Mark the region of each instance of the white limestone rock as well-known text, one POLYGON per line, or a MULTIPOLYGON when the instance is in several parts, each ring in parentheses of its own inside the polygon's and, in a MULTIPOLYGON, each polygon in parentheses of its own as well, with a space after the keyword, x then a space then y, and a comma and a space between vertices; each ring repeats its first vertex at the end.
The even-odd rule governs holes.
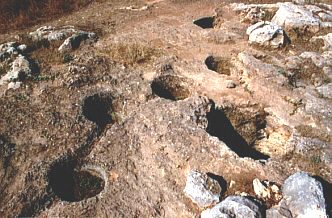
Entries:
POLYGON ((30 63, 24 56, 20 55, 14 60, 14 61, 11 66, 11 68, 0 80, 0 85, 3 85, 8 83, 8 88, 15 88, 15 89, 19 87, 23 79, 27 77, 31 76, 32 72, 30 63))
POLYGON ((66 39, 59 48, 58 50, 63 53, 63 52, 67 52, 72 50, 78 48, 81 43, 81 42, 89 40, 90 41, 95 41, 97 37, 95 33, 82 31, 79 31, 79 32, 66 39))
POLYGON ((249 36, 249 44, 257 44, 263 46, 268 46, 274 48, 278 48, 282 47, 286 45, 290 42, 289 38, 286 33, 281 27, 270 22, 266 22, 262 21, 255 24, 249 27, 246 32, 249 36))
POLYGON ((184 191, 185 195, 188 197, 201 208, 207 207, 219 202, 220 192, 221 194, 222 189, 217 181, 211 178, 205 174, 199 172, 195 170, 191 170, 189 173, 184 191))
POLYGON ((245 197, 239 196, 230 196, 215 206, 213 208, 204 210, 201 214, 201 218, 228 218, 232 217, 243 218, 259 218, 263 217, 260 206, 255 202, 245 197))
POLYGON ((304 6, 300 5, 298 5, 288 2, 287 2, 280 5, 279 9, 276 13, 271 22, 276 24, 286 29, 287 30, 291 30, 296 29, 303 32, 307 30, 307 31, 315 33, 319 31, 320 29, 320 22, 319 18, 314 17, 314 14, 304 6))
POLYGON ((292 175, 286 179, 282 188, 282 191, 284 198, 283 200, 285 204, 280 205, 286 205, 288 210, 290 210, 293 217, 314 217, 327 218, 325 200, 321 183, 311 177, 307 173, 299 172, 292 175))

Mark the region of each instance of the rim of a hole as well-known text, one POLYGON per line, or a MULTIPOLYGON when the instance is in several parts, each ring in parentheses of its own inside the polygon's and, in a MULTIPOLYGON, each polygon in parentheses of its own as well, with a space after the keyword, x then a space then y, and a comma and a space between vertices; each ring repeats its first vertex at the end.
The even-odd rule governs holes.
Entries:
POLYGON ((160 76, 155 78, 150 85, 153 94, 157 95, 158 97, 174 101, 183 100, 189 97, 190 97, 191 93, 190 88, 185 86, 189 86, 188 81, 184 78, 180 76, 167 74, 168 75, 162 75, 160 76))
POLYGON ((114 99, 111 93, 107 92, 98 92, 87 96, 83 98, 82 103, 82 113, 85 118, 90 121, 94 123, 100 127, 105 127, 106 125, 114 122, 113 111, 113 103, 114 99))
POLYGON ((217 137, 221 141, 222 141, 234 152, 240 157, 247 157, 251 158, 255 160, 266 160, 271 157, 267 156, 269 155, 264 154, 257 150, 253 147, 246 141, 245 136, 241 135, 237 127, 234 127, 231 121, 231 118, 228 117, 225 112, 222 108, 217 107, 213 103, 212 110, 207 113, 208 125, 205 130, 209 135, 217 137))
POLYGON ((200 27, 200 28, 205 29, 210 29, 214 28, 214 26, 215 16, 203 16, 205 17, 201 17, 197 19, 193 20, 193 24, 200 27))
POLYGON ((208 55, 204 61, 204 63, 208 69, 215 72, 219 74, 226 75, 231 75, 231 62, 228 58, 220 56, 210 55, 208 55))
POLYGON ((70 202, 79 202, 83 200, 95 197, 105 192, 108 184, 106 173, 101 167, 92 165, 85 165, 76 170, 77 160, 64 160, 54 164, 51 169, 49 173, 49 184, 53 191, 55 195, 63 201, 70 202), (91 181, 98 181, 95 183, 100 184, 96 187, 91 187, 96 189, 94 191, 92 188, 92 192, 83 189, 87 187, 82 187, 81 181, 76 179, 81 179, 80 176, 85 176, 88 174, 87 180, 85 181, 85 185, 91 185, 91 181))

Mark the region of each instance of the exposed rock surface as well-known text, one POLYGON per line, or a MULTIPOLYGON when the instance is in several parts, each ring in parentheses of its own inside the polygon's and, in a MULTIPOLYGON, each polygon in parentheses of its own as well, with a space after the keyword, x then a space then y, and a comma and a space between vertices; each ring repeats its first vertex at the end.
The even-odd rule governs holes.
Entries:
POLYGON ((287 35, 283 29, 279 26, 272 23, 268 22, 261 21, 249 27, 246 32, 249 37, 249 43, 252 44, 257 44, 263 46, 269 46, 273 48, 279 48, 284 46, 289 43, 290 43, 290 41, 287 35))
POLYGON ((26 45, 21 45, 15 42, 9 42, 0 45, 0 61, 3 61, 9 58, 13 55, 17 55, 23 53, 26 49, 26 45))
POLYGON ((200 207, 202 208, 210 206, 215 203, 219 202, 219 200, 222 189, 216 180, 215 180, 211 178, 205 174, 203 174, 192 169, 189 173, 184 191, 187 196, 200 207))
POLYGON ((57 41, 64 41, 60 47, 59 46, 59 51, 62 52, 67 52, 72 50, 78 48, 81 42, 88 40, 93 42, 97 40, 97 37, 95 33, 78 30, 77 30, 72 26, 65 26, 57 28, 52 26, 44 26, 39 28, 35 31, 29 33, 29 37, 34 41, 38 42, 39 41, 46 40, 50 42, 57 41))
POLYGON ((282 191, 284 198, 280 204, 282 208, 285 208, 290 211, 293 217, 327 217, 325 201, 323 191, 322 184, 307 174, 303 172, 298 172, 286 179, 282 187, 282 191))
POLYGON ((239 217, 258 218, 263 217, 260 206, 259 204, 245 197, 237 196, 230 196, 212 208, 206 210, 202 212, 201 217, 202 218, 218 218, 239 217))
POLYGON ((31 65, 29 61, 23 56, 19 55, 12 63, 9 72, 2 77, 1 77, 0 81, 0 85, 2 85, 8 83, 8 88, 15 88, 13 89, 19 88, 22 81, 26 78, 30 76, 31 76, 32 72, 31 65))
POLYGON ((66 52, 70 51, 79 47, 80 43, 84 41, 89 40, 93 41, 96 40, 96 34, 94 33, 85 32, 79 31, 81 32, 76 33, 65 40, 58 50, 61 52, 66 52))
MULTIPOLYGON (((327 22, 321 21, 320 17, 316 17, 314 14, 316 8, 308 7, 300 5, 296 5, 292 3, 286 3, 281 4, 274 17, 272 18, 271 22, 272 22, 283 27, 287 30, 293 30, 295 29, 302 32, 307 31, 315 33, 319 31, 321 27, 322 28, 328 27, 332 25, 332 22, 327 22)), ((325 10, 317 8, 319 10, 325 10)))

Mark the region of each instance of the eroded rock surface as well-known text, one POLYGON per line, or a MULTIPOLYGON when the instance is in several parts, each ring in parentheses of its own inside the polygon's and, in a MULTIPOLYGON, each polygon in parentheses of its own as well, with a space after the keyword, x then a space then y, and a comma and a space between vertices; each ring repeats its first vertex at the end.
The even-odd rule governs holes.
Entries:
POLYGON ((290 43, 290 40, 285 31, 279 26, 269 22, 263 22, 263 21, 255 24, 249 27, 246 32, 249 37, 249 43, 252 44, 257 44, 263 46, 269 46, 273 48, 278 48, 283 47, 289 43, 290 43))
POLYGON ((291 212, 292 217, 327 217, 325 201, 323 191, 322 184, 307 174, 303 172, 299 172, 294 174, 285 180, 285 182, 283 185, 282 191, 284 198, 280 204, 281 210, 287 210, 291 212))
POLYGON ((200 173, 196 171, 193 170, 189 172, 189 173, 184 191, 187 196, 200 207, 202 208, 210 206, 218 202, 219 200, 222 189, 216 180, 212 179, 208 175, 200 173))
POLYGON ((212 208, 206 210, 202 212, 201 217, 204 218, 236 217, 240 217, 257 218, 263 217, 261 211, 259 204, 245 197, 235 196, 230 196, 223 200, 223 201, 212 208))
POLYGON ((32 67, 29 61, 23 56, 19 55, 11 64, 11 67, 8 73, 1 77, 0 81, 0 85, 7 84, 8 84, 8 88, 12 88, 15 89, 19 88, 22 81, 26 78, 31 76, 32 72, 32 67))

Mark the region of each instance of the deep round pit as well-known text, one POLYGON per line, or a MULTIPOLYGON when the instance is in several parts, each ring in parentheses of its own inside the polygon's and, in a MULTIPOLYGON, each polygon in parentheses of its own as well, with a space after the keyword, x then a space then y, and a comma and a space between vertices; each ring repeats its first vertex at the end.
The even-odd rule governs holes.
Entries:
POLYGON ((205 59, 205 63, 208 69, 216 72, 220 74, 230 75, 231 74, 230 70, 232 66, 229 60, 227 58, 212 56, 213 55, 209 56, 205 59))
POLYGON ((214 27, 214 23, 215 17, 204 17, 200 18, 196 20, 195 19, 193 23, 198 26, 204 29, 214 28, 212 27, 214 27))
POLYGON ((207 125, 206 131, 211 135, 217 137, 222 141, 230 148, 241 157, 248 157, 252 158, 256 160, 265 159, 265 160, 270 157, 254 149, 254 145, 256 141, 262 138, 261 130, 265 128, 266 124, 265 117, 266 119, 267 114, 264 110, 254 106, 251 109, 250 107, 246 108, 218 108, 213 105, 210 112, 207 113, 208 127, 207 125))
POLYGON ((173 100, 182 100, 189 97, 191 93, 190 88, 189 90, 190 85, 188 80, 185 78, 174 75, 164 75, 154 79, 151 85, 152 92, 158 96, 162 98, 173 100))
POLYGON ((112 96, 108 93, 98 93, 84 99, 83 106, 83 115, 89 120, 95 123, 99 126, 103 127, 110 123, 113 121, 112 116, 113 109, 112 106, 112 96))
POLYGON ((49 184, 56 196, 58 196, 61 200, 71 202, 77 202, 89 198, 93 197, 99 194, 103 190, 105 186, 105 182, 101 174, 93 170, 89 169, 83 169, 77 170, 75 169, 76 161, 63 161, 55 164, 51 169, 49 176, 49 184))

